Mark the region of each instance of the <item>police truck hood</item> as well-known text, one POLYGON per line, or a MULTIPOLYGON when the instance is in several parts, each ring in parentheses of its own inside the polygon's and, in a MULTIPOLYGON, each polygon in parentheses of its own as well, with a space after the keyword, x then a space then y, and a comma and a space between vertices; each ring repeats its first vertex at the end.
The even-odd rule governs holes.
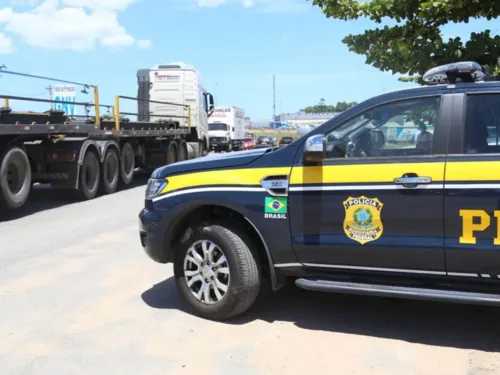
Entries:
POLYGON ((268 149, 263 148, 254 150, 242 151, 218 154, 211 154, 204 157, 197 158, 175 163, 173 164, 158 168, 152 173, 152 178, 162 179, 172 175, 195 172, 212 169, 234 167, 246 165, 254 161, 266 153, 268 149))

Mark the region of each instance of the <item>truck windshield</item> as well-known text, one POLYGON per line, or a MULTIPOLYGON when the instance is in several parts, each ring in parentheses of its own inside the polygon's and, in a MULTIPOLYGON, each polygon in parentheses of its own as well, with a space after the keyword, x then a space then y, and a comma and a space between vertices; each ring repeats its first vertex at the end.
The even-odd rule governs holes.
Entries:
POLYGON ((213 124, 209 124, 209 131, 227 131, 228 129, 228 125, 224 123, 211 123, 213 124))

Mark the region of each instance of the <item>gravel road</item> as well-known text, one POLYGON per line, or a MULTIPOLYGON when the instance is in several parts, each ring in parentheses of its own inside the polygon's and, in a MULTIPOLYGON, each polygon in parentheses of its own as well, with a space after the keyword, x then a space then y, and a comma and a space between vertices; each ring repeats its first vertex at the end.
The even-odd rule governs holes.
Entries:
POLYGON ((137 231, 138 213, 142 204, 144 185, 87 202, 73 202, 63 193, 37 188, 25 209, 0 221, 0 374, 81 375, 191 374, 202 375, 292 374, 477 375, 500 374, 500 310, 492 308, 315 293, 298 290, 293 285, 276 294, 265 289, 256 305, 245 315, 227 323, 216 323, 200 319, 185 313, 174 286, 171 267, 154 263, 142 252, 137 231))

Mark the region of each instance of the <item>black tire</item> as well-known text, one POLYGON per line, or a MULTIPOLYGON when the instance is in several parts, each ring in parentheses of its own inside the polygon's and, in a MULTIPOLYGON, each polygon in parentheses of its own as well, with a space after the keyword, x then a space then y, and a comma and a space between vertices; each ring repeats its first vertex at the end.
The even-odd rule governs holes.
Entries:
POLYGON ((163 158, 165 165, 169 165, 174 163, 178 161, 179 159, 179 155, 177 145, 175 141, 170 141, 164 145, 163 150, 163 158))
POLYGON ((119 181, 120 169, 120 160, 118 154, 118 152, 114 149, 111 148, 107 150, 102 166, 101 181, 101 189, 103 193, 110 194, 114 193, 117 189, 119 181))
POLYGON ((31 167, 27 156, 24 150, 16 146, 8 149, 1 160, 0 169, 0 207, 3 209, 15 209, 19 208, 25 204, 29 196, 32 185, 31 167))
POLYGON ((183 161, 188 160, 188 154, 187 145, 185 140, 181 139, 178 143, 178 161, 183 161))
POLYGON ((80 199, 87 200, 93 199, 96 195, 99 189, 100 181, 100 175, 101 173, 99 160, 95 153, 91 151, 87 151, 84 157, 83 163, 80 168, 79 179, 79 185, 78 194, 80 199))
POLYGON ((135 155, 134 150, 131 144, 128 142, 123 145, 121 150, 120 159, 120 181, 123 185, 127 185, 131 183, 133 179, 134 175, 135 165, 135 155))
POLYGON ((174 273, 177 286, 182 298, 194 315, 213 320, 224 320, 241 314, 251 307, 259 293, 261 285, 261 271, 256 253, 251 251, 252 244, 246 235, 239 230, 224 223, 198 225, 188 240, 177 248, 174 264, 174 273), (209 240, 218 246, 226 257, 230 276, 227 292, 221 300, 213 304, 207 304, 196 299, 191 292, 184 276, 184 259, 190 247, 199 240, 209 240))

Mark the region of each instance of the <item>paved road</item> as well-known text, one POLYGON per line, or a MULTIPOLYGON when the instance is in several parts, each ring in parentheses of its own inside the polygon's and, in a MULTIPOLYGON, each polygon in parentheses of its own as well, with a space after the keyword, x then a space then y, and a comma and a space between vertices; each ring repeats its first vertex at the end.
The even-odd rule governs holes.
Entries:
POLYGON ((174 288, 171 267, 154 264, 141 251, 137 231, 137 215, 141 205, 144 187, 132 189, 84 203, 74 203, 52 191, 37 190, 27 208, 18 215, 0 223, 0 374, 80 375, 194 374, 198 375, 301 374, 487 375, 500 373, 500 330, 498 309, 334 295, 306 292, 290 287, 276 294, 265 292, 255 307, 244 316, 229 323, 217 323, 201 320, 185 313, 174 288))

